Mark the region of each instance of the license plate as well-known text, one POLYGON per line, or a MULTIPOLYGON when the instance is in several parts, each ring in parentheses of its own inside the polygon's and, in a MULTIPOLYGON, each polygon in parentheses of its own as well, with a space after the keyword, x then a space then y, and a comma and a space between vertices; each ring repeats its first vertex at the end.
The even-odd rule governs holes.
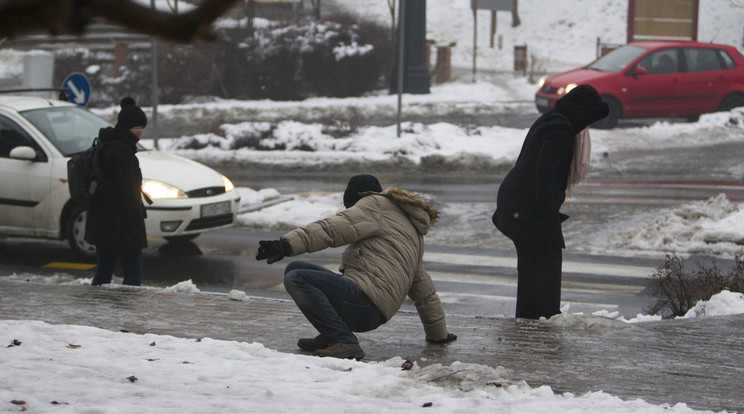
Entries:
POLYGON ((230 202, 227 201, 225 202, 216 203, 204 205, 201 206, 201 217, 210 217, 230 213, 231 209, 230 202))
POLYGON ((539 106, 544 107, 548 107, 548 99, 539 97, 536 97, 536 104, 539 106))

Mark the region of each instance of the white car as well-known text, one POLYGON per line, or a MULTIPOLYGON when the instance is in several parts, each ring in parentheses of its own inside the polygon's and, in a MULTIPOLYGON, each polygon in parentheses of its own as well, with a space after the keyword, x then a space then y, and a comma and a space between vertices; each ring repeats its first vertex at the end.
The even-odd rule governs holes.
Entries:
MULTIPOLYGON (((91 255, 96 250, 84 240, 86 210, 71 201, 67 183, 67 162, 71 155, 90 147, 100 128, 110 126, 107 122, 88 111, 68 102, 27 96, 0 96, 0 236, 13 236, 68 240, 71 247, 80 254, 91 255)), ((230 180, 207 166, 172 154, 141 149, 137 154, 143 177, 143 190, 154 200, 152 205, 145 204, 147 211, 146 228, 148 236, 160 236, 170 241, 191 239, 208 230, 233 226, 241 198, 230 180)))

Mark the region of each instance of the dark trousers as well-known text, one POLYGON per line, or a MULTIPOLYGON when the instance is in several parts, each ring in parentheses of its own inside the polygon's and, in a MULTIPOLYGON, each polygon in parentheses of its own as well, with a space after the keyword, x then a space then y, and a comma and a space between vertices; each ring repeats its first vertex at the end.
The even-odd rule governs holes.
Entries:
POLYGON ((317 329, 321 336, 328 344, 343 343, 355 344, 359 342, 353 332, 365 332, 376 328, 385 322, 384 317, 364 292, 352 281, 323 267, 304 261, 297 260, 288 264, 284 273, 284 286, 308 321, 317 329))
POLYGON ((111 283, 114 270, 117 260, 120 262, 124 275, 123 285, 129 285, 140 286, 142 283, 143 258, 141 249, 131 250, 96 246, 96 254, 97 264, 96 271, 91 284, 97 286, 102 284, 111 283))
POLYGON ((560 313, 562 258, 562 249, 558 246, 532 241, 514 241, 518 258, 518 282, 516 312, 516 318, 538 319, 543 316, 547 318, 560 313))

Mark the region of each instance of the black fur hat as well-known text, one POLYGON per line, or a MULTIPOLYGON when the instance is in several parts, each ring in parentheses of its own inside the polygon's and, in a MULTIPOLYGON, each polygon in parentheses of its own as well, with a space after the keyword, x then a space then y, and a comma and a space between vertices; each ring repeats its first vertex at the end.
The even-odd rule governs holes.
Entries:
POLYGON ((137 105, 133 98, 129 97, 124 97, 120 103, 121 109, 118 115, 118 122, 116 126, 121 129, 126 130, 139 126, 144 127, 147 125, 147 118, 143 110, 137 105))
POLYGON ((360 193, 372 191, 377 192, 382 192, 381 184, 377 178, 369 174, 355 175, 349 181, 347 187, 344 193, 343 200, 345 208, 350 208, 358 201, 361 199, 360 193))

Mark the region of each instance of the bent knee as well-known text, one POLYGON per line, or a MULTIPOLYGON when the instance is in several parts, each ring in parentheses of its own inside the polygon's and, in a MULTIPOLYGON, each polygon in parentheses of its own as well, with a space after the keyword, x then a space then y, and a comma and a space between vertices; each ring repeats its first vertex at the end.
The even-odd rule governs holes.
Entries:
POLYGON ((296 286, 304 281, 302 273, 297 269, 292 270, 288 269, 285 273, 283 279, 283 283, 286 288, 292 286, 296 286))
POLYGON ((285 275, 293 271, 304 268, 306 267, 305 262, 306 261, 299 260, 295 260, 286 265, 286 266, 284 270, 285 275))

